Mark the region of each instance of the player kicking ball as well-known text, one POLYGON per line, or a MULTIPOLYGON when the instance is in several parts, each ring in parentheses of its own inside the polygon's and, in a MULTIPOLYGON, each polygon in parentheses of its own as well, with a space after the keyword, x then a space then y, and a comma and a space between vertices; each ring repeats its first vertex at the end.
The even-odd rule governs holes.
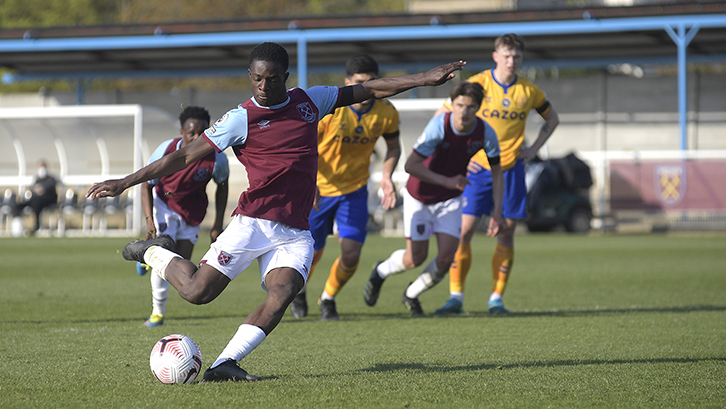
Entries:
POLYGON ((496 134, 489 125, 475 115, 484 97, 483 88, 477 84, 462 82, 453 89, 450 95, 452 109, 450 113, 441 114, 432 118, 415 144, 404 168, 410 175, 404 194, 404 231, 406 239, 406 249, 395 250, 389 257, 375 266, 364 289, 364 299, 367 305, 372 306, 376 304, 382 284, 387 277, 412 269, 422 264, 428 256, 429 238, 435 234, 438 247, 437 255, 423 270, 419 277, 408 286, 402 297, 403 303, 414 317, 425 315, 418 298, 425 291, 433 287, 445 277, 453 260, 459 239, 463 201, 461 195, 468 182, 466 177, 469 160, 481 149, 485 151, 492 169, 495 205, 487 234, 493 237, 498 233, 499 227, 503 222, 501 210, 504 184, 499 159, 499 146, 496 134))
POLYGON ((259 267, 262 288, 267 292, 264 301, 247 316, 227 345, 203 375, 204 381, 253 381, 261 379, 240 368, 237 363, 254 350, 278 325, 290 303, 306 283, 313 256, 313 241, 309 229, 309 218, 316 192, 318 121, 336 108, 375 98, 385 98, 415 87, 439 85, 449 80, 466 64, 462 61, 445 64, 424 73, 379 79, 347 87, 317 86, 304 90, 299 88, 287 89, 289 57, 282 45, 267 42, 254 47, 251 52, 248 73, 253 97, 220 118, 195 141, 122 179, 105 181, 91 186, 86 195, 91 198, 115 196, 134 185, 177 172, 209 154, 230 148, 247 171, 249 186, 241 195, 231 221, 202 259, 198 266, 170 250, 174 242, 167 236, 128 244, 123 253, 124 258, 145 263, 157 274, 176 288, 182 298, 193 304, 206 304, 217 298, 230 282, 256 261, 259 267))

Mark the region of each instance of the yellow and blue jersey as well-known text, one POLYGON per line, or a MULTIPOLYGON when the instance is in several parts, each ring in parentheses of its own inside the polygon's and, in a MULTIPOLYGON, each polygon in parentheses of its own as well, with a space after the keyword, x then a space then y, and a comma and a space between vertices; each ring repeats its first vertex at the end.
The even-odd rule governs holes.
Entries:
MULTIPOLYGON (((494 78, 492 70, 486 70, 469 78, 468 81, 482 85, 484 92, 484 99, 477 115, 488 123, 495 131, 498 137, 501 151, 500 159, 503 170, 508 170, 514 166, 524 143, 524 131, 527 118, 530 110, 534 109, 542 115, 549 110, 550 105, 544 92, 538 87, 525 78, 518 76, 512 84, 506 86, 501 84, 494 78)), ((480 151, 472 158, 477 162, 489 170, 489 164, 485 152, 480 151)), ((446 106, 451 109, 450 101, 447 101, 446 106)))
POLYGON ((370 157, 379 137, 393 134, 397 136, 399 129, 399 114, 393 105, 387 100, 374 100, 370 107, 364 112, 359 112, 348 106, 338 108, 331 114, 325 117, 319 122, 318 131, 318 147, 319 155, 318 164, 317 183, 321 196, 338 196, 348 194, 366 185, 369 178, 370 157))

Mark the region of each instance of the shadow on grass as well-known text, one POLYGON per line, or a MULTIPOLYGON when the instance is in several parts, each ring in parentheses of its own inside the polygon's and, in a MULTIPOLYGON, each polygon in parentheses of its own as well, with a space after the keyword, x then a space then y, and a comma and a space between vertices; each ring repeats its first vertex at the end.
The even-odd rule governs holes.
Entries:
POLYGON ((640 313, 681 313, 722 311, 726 311, 726 306, 708 305, 691 305, 687 306, 659 307, 645 307, 635 306, 624 308, 605 308, 583 309, 556 309, 545 311, 532 311, 512 312, 508 314, 489 314, 484 311, 463 313, 465 314, 443 317, 474 317, 489 316, 494 318, 533 317, 547 316, 560 317, 576 317, 598 315, 610 315, 640 313))
POLYGON ((635 364, 690 363, 715 362, 726 362, 726 357, 706 357, 704 358, 662 358, 640 359, 622 359, 604 360, 596 359, 574 360, 541 361, 507 364, 497 364, 493 363, 485 364, 448 366, 416 363, 401 363, 377 364, 369 368, 360 369, 356 372, 369 373, 376 373, 413 370, 430 373, 441 373, 465 371, 498 370, 503 370, 524 368, 582 366, 587 365, 612 365, 635 364))
MULTIPOLYGON (((436 316, 431 314, 426 317, 414 319, 456 319, 479 318, 485 317, 493 319, 504 319, 538 317, 576 317, 606 315, 648 313, 680 313, 703 312, 719 312, 726 311, 726 306, 708 305, 694 305, 690 306, 662 307, 599 308, 591 309, 558 309, 546 311, 530 311, 514 312, 507 314, 489 314, 485 311, 476 311, 453 315, 436 316)), ((0 324, 38 324, 71 323, 77 324, 90 323, 113 323, 136 322, 143 323, 144 319, 136 316, 131 318, 87 319, 83 320, 71 319, 25 320, 14 320, 0 321, 0 324)), ((413 319, 407 311, 399 313, 367 313, 341 314, 341 322, 400 319, 413 319)), ((244 320, 246 314, 225 314, 223 315, 186 316, 169 317, 169 321, 181 322, 188 321, 233 318, 244 320)), ((299 319, 294 318, 288 312, 281 323, 286 325, 307 323, 320 321, 320 314, 312 314, 305 318, 299 319)))
MULTIPOLYGON (((726 311, 726 306, 712 305, 693 305, 691 306, 661 307, 640 307, 636 306, 627 308, 606 308, 584 309, 556 309, 545 311, 532 311, 512 312, 508 314, 490 314, 485 311, 479 311, 465 312, 461 314, 436 316, 430 313, 425 317, 414 319, 460 319, 485 317, 495 319, 542 317, 574 317, 642 313, 680 313, 703 312, 719 312, 726 311)), ((385 320, 390 319, 413 319, 408 312, 395 313, 341 314, 341 321, 385 320)), ((291 319, 285 322, 306 322, 311 320, 319 320, 319 316, 314 315, 303 319, 291 319)))

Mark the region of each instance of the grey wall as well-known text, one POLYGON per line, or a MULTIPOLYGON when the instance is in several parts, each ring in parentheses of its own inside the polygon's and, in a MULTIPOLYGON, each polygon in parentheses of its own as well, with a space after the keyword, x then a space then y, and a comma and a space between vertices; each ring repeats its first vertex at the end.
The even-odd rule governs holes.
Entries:
MULTIPOLYGON (((534 82, 543 89, 561 117, 561 124, 548 143, 549 153, 558 154, 571 150, 592 151, 604 148, 608 150, 667 150, 680 149, 680 133, 678 124, 677 80, 675 75, 639 78, 618 75, 603 74, 594 76, 553 79, 539 77, 534 82), (604 109, 606 114, 604 143, 598 133, 598 112, 604 109)), ((688 147, 692 149, 726 149, 726 138, 722 137, 726 123, 726 75, 690 73, 688 77, 689 128, 688 147)), ((174 89, 165 91, 133 92, 87 92, 85 104, 112 104, 116 103, 149 105, 158 107, 177 117, 182 105, 203 105, 216 118, 250 97, 249 91, 205 91, 190 89, 174 89)), ((421 131, 432 112, 402 114, 402 124, 405 146, 409 147, 421 131)), ((454 85, 453 81, 442 86, 409 91, 396 98, 445 98, 454 85)), ((535 139, 539 125, 539 116, 532 112, 526 133, 528 140, 535 139)), ((75 104, 75 93, 50 93, 64 105, 75 104)))

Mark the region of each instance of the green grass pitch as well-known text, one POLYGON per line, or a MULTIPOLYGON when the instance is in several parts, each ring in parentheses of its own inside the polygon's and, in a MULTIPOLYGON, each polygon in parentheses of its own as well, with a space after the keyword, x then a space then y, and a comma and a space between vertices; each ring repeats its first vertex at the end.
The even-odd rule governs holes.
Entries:
MULTIPOLYGON (((141 324, 150 311, 149 277, 137 277, 133 263, 122 260, 120 251, 129 239, 0 239, 0 408, 139 408, 201 407, 292 408, 354 408, 585 407, 722 408, 726 406, 726 235, 607 235, 524 234, 516 236, 516 258, 505 299, 510 316, 488 316, 485 303, 491 288, 490 261, 495 241, 478 235, 473 243, 474 265, 469 276, 463 316, 410 319, 400 300, 405 287, 421 268, 387 279, 376 307, 366 307, 361 294, 373 263, 404 244, 403 239, 368 236, 358 272, 338 296, 339 322, 321 322, 316 303, 338 249, 337 240, 330 238, 325 256, 309 284, 310 316, 296 321, 289 312, 277 328, 240 366, 266 379, 261 382, 162 386, 150 372, 148 358, 155 341, 168 334, 183 333, 201 345, 205 368, 214 360, 249 312, 264 299, 256 264, 236 279, 216 301, 200 307, 186 303, 171 288, 165 327, 145 328, 141 324)), ((447 281, 421 296, 422 305, 428 313, 441 306, 449 294, 447 281)), ((195 262, 205 252, 209 242, 202 239, 195 249, 195 262)))

